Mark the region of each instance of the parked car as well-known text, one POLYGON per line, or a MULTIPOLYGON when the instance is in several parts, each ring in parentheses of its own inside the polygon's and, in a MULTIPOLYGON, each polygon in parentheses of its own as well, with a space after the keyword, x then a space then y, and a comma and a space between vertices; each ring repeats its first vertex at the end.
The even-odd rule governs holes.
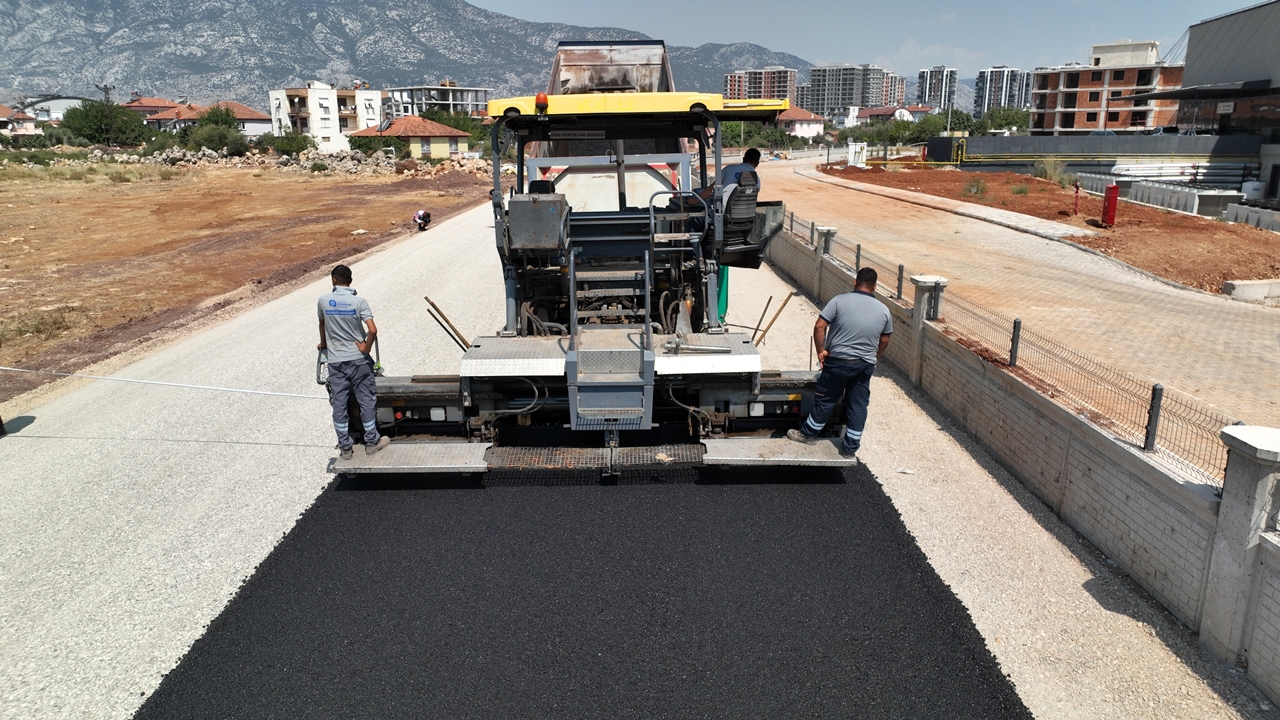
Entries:
POLYGON ((1090 136, 1114 136, 1117 134, 1115 132, 1108 130, 1094 130, 1089 133, 1090 136))
POLYGON ((1165 126, 1161 127, 1155 127, 1138 134, 1147 135, 1178 135, 1179 131, 1177 126, 1165 126))
POLYGON ((1212 136, 1218 134, 1214 131, 1209 129, 1189 129, 1178 133, 1183 136, 1212 136))

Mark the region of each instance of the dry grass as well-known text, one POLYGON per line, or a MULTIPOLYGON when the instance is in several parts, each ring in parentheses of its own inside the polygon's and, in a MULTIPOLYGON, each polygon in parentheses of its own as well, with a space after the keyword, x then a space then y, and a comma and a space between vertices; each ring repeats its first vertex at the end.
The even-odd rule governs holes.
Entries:
POLYGON ((85 311, 78 305, 64 305, 48 310, 36 310, 23 312, 9 318, 0 319, 0 345, 13 339, 31 336, 47 341, 62 331, 72 328, 69 313, 80 313, 85 311))

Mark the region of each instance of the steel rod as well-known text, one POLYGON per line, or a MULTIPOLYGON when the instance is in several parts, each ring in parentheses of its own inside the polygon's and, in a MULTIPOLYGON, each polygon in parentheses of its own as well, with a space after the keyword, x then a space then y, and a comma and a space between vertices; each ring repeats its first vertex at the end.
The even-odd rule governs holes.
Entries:
POLYGON ((1020 338, 1022 326, 1022 321, 1018 318, 1014 318, 1009 357, 1009 367, 1016 367, 1020 342, 1020 338))
POLYGON ((1156 450, 1156 442, 1161 409, 1164 387, 1158 383, 1153 386, 1149 410, 1144 447, 1145 451, 1151 452, 1156 450))

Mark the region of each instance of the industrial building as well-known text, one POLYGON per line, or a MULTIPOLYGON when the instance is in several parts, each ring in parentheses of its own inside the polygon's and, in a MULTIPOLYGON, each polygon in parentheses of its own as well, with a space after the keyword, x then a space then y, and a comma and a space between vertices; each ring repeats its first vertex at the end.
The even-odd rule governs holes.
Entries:
POLYGON ((725 74, 724 97, 730 99, 786 99, 796 104, 797 70, 778 66, 771 66, 760 69, 737 71, 725 74))
POLYGON ((420 115, 425 110, 432 109, 451 114, 483 115, 487 110, 490 88, 468 87, 460 87, 454 82, 447 79, 436 85, 390 88, 385 91, 387 104, 386 114, 392 118, 420 115))
POLYGON ((905 92, 905 79, 885 69, 873 64, 853 65, 847 63, 810 68, 810 82, 797 88, 798 104, 808 110, 830 119, 846 113, 849 107, 875 107, 896 106, 903 103, 905 92))
POLYGON ((918 74, 918 80, 916 104, 936 106, 946 111, 954 107, 958 76, 957 69, 940 65, 920 70, 918 74))
POLYGON ((1031 74, 1002 65, 979 70, 976 81, 973 113, 974 119, 980 119, 989 111, 995 108, 1008 107, 1022 110, 1030 108, 1030 98, 1031 74))
POLYGON ((1132 97, 1181 87, 1183 79, 1183 64, 1165 64, 1159 57, 1158 42, 1120 42, 1093 46, 1089 64, 1071 63, 1059 67, 1037 68, 1033 73, 1031 135, 1082 135, 1097 131, 1131 134, 1174 125, 1177 119, 1178 101, 1173 99, 1149 99, 1132 97))
POLYGON ((302 88, 269 90, 269 106, 273 133, 279 135, 290 131, 310 135, 323 153, 350 150, 346 135, 365 128, 376 127, 382 122, 383 90, 339 89, 328 83, 312 81, 302 88))
POLYGON ((1280 34, 1280 0, 1265 3, 1202 21, 1189 27, 1185 65, 1180 89, 1156 89, 1133 100, 1153 104, 1178 102, 1176 120, 1180 129, 1219 135, 1259 135, 1264 138, 1259 155, 1261 166, 1259 178, 1265 185, 1265 198, 1280 199, 1280 47, 1276 39, 1280 34))

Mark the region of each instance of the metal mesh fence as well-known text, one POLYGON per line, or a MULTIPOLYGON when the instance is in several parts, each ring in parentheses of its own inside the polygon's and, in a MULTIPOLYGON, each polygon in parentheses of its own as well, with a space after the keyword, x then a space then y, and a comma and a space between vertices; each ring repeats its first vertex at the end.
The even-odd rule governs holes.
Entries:
MULTIPOLYGON (((939 325, 952 337, 991 363, 1003 365, 1039 392, 1140 449, 1146 445, 1154 384, 1081 353, 1030 328, 1020 328, 1015 364, 1012 352, 1015 320, 972 301, 952 287, 944 292, 939 325)), ((1222 427, 1233 424, 1234 419, 1178 391, 1165 390, 1159 407, 1153 455, 1160 461, 1220 487, 1225 469, 1227 450, 1218 437, 1222 427)), ((914 298, 908 269, 837 234, 830 252, 849 267, 874 267, 880 277, 881 288, 893 295, 900 275, 905 284, 898 303, 909 308, 914 298)), ((811 222, 793 216, 792 233, 803 242, 822 242, 811 222)))

